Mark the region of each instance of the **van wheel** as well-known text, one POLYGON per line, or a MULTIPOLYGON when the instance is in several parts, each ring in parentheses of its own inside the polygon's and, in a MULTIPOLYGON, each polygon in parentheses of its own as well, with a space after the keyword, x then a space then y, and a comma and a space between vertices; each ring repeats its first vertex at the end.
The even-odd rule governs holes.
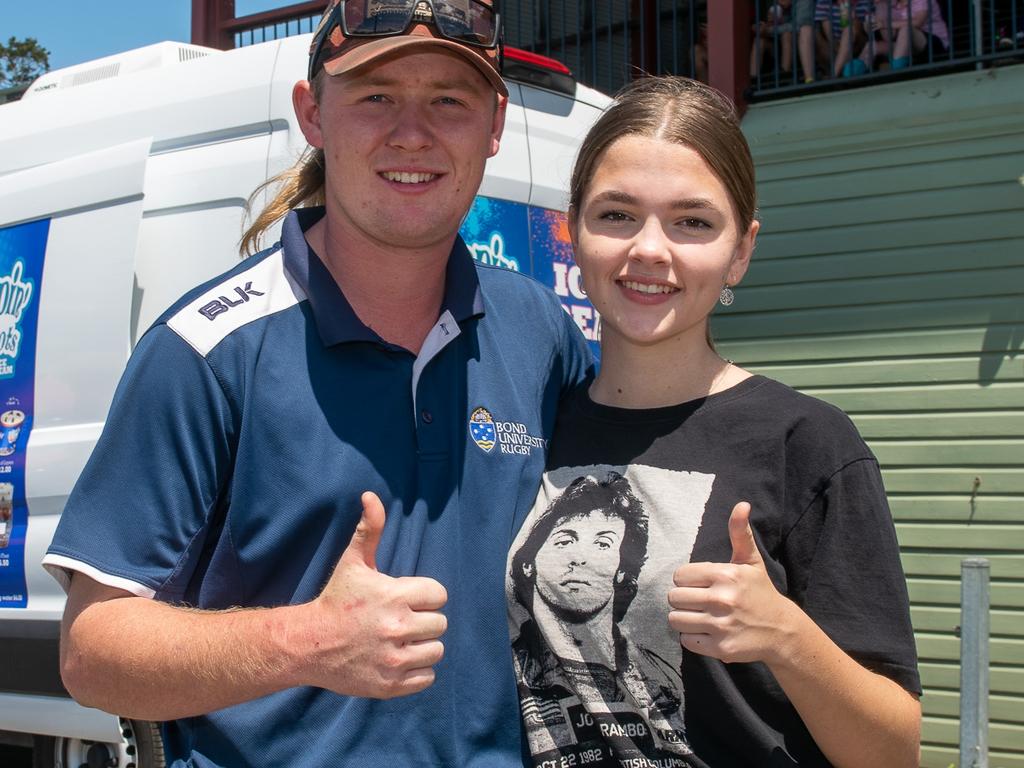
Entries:
POLYGON ((118 768, 165 768, 166 764, 159 725, 151 722, 121 719, 122 739, 120 744, 97 742, 65 737, 35 736, 33 748, 33 768, 106 768, 114 766, 118 768))

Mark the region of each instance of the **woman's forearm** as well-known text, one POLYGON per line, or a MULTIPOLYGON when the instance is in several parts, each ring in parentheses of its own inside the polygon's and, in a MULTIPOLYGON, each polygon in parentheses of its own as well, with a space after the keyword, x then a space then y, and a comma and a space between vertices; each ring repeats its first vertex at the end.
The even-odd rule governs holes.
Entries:
POLYGON ((794 603, 795 618, 790 640, 780 646, 778 657, 767 661, 768 665, 825 756, 838 768, 917 768, 919 762, 921 710, 918 699, 894 682, 863 667, 840 648, 794 603))

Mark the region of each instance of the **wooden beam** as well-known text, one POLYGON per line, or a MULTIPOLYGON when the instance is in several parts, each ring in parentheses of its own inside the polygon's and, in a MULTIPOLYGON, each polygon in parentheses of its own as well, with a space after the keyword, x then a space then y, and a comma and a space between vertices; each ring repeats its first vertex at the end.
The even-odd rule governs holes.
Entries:
POLYGON ((632 77, 636 77, 639 73, 654 75, 660 73, 660 68, 657 53, 658 18, 656 0, 631 0, 629 40, 631 55, 632 77))
POLYGON ((192 0, 191 41, 195 44, 226 50, 234 48, 234 41, 233 34, 227 29, 226 24, 229 20, 233 19, 235 14, 235 5, 234 0, 192 0))
POLYGON ((708 0, 708 59, 710 84, 731 98, 742 116, 746 106, 744 93, 749 84, 749 54, 752 37, 751 21, 749 15, 749 3, 745 0, 708 0))

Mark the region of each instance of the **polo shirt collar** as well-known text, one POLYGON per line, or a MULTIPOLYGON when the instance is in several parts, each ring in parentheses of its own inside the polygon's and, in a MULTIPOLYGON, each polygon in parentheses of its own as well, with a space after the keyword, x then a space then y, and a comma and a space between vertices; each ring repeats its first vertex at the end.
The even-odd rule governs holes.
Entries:
MULTIPOLYGON (((292 210, 284 219, 281 240, 285 267, 306 294, 322 341, 327 346, 345 342, 362 341, 384 343, 380 337, 360 320, 327 268, 306 241, 304 233, 325 215, 324 207, 311 207, 292 210)), ((440 315, 448 311, 457 323, 484 314, 483 298, 473 259, 459 235, 454 244, 446 266, 445 293, 440 315)))

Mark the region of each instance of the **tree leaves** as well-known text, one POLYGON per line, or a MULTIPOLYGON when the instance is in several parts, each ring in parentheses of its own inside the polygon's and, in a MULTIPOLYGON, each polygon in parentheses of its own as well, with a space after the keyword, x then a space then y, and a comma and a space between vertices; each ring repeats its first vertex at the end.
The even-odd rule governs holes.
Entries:
POLYGON ((12 36, 8 40, 6 45, 0 42, 0 88, 5 88, 26 85, 49 69, 49 51, 41 46, 35 38, 29 37, 22 39, 18 39, 12 36))

